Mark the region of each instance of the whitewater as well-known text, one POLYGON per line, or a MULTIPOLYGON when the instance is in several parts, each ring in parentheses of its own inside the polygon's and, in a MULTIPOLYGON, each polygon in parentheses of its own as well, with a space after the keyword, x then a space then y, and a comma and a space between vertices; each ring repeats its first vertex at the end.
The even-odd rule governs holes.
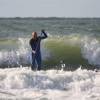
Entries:
POLYGON ((12 68, 0 69, 0 100, 57 100, 55 99, 60 100, 100 100, 100 74, 99 70, 98 72, 91 70, 85 70, 87 69, 82 70, 81 67, 79 68, 75 71, 64 71, 63 69, 59 70, 49 70, 43 71, 45 70, 37 71, 31 71, 30 67, 25 67, 23 68, 12 68))

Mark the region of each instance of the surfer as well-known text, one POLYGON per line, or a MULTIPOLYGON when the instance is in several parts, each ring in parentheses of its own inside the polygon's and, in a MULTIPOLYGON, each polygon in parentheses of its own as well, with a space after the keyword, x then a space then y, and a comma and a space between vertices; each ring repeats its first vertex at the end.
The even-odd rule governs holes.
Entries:
POLYGON ((41 30, 41 36, 37 36, 37 32, 32 32, 32 37, 29 42, 30 45, 32 49, 32 64, 31 69, 34 70, 34 69, 41 70, 41 65, 42 61, 41 56, 40 44, 42 39, 44 39, 48 37, 45 31, 46 30, 41 30), (42 35, 43 33, 43 37, 42 35))

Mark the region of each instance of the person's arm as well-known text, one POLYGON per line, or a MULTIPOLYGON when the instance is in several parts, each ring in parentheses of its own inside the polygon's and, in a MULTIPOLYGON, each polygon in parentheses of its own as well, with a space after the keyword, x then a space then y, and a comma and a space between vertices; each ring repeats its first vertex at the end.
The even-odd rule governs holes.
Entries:
MULTIPOLYGON (((29 45, 31 46, 31 50, 32 48, 32 38, 29 42, 29 45)), ((35 50, 32 50, 32 52, 34 55, 36 53, 35 50)))
POLYGON ((42 39, 44 39, 48 37, 45 31, 46 30, 41 30, 41 34, 42 34, 44 35, 39 37, 42 39))
POLYGON ((32 50, 32 39, 30 39, 29 44, 31 47, 32 50))

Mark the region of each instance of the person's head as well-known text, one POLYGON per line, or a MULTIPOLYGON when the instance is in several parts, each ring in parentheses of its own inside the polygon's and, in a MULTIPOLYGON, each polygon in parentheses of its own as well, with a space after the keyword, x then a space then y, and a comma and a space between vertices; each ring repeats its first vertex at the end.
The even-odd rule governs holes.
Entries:
POLYGON ((37 38, 37 32, 32 32, 32 38, 35 39, 37 38))

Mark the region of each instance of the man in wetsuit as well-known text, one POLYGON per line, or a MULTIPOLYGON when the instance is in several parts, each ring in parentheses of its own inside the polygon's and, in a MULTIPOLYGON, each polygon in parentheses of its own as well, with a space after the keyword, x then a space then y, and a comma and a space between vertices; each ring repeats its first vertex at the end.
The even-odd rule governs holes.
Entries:
POLYGON ((37 36, 37 32, 33 32, 32 34, 32 38, 30 39, 29 43, 32 49, 32 64, 31 69, 34 70, 34 69, 41 70, 41 62, 42 64, 41 59, 41 55, 40 44, 41 40, 47 38, 47 33, 46 35, 45 30, 41 30, 41 34, 43 34, 43 36, 41 35, 42 36, 37 36))

